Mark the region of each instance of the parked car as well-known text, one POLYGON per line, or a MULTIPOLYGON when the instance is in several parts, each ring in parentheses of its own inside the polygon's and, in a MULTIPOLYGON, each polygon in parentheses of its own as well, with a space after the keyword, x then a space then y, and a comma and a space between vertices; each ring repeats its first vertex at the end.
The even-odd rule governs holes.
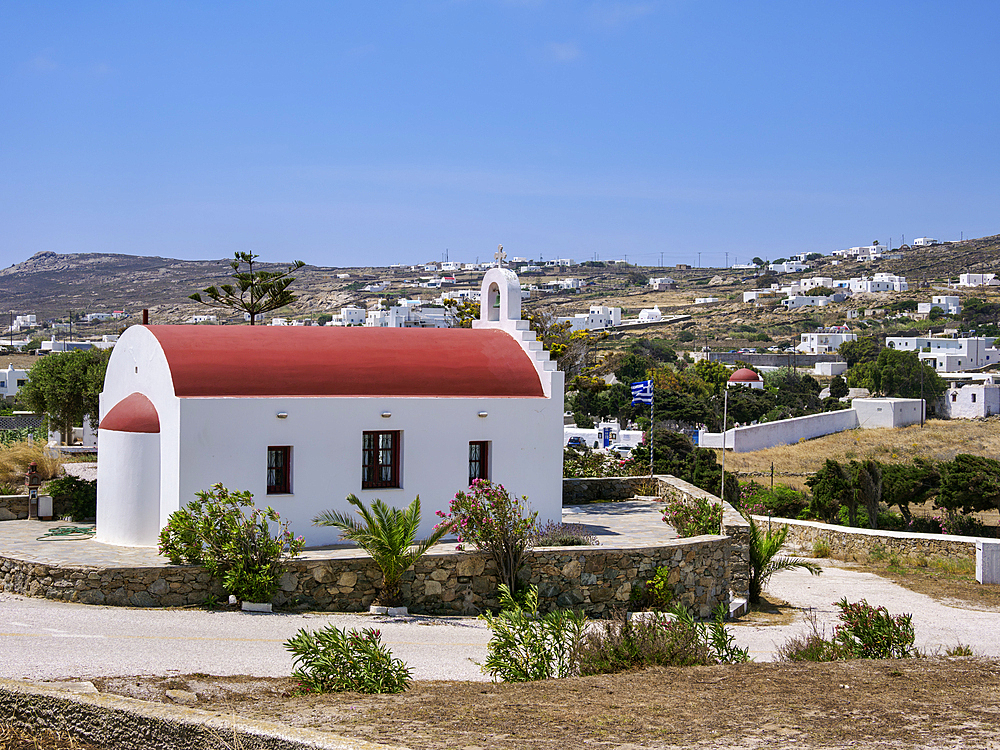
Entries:
POLYGON ((580 448, 586 448, 586 443, 583 437, 577 436, 571 436, 566 443, 567 447, 580 448))
POLYGON ((621 444, 615 444, 608 447, 609 452, 614 452, 619 454, 624 459, 631 458, 633 446, 621 444))

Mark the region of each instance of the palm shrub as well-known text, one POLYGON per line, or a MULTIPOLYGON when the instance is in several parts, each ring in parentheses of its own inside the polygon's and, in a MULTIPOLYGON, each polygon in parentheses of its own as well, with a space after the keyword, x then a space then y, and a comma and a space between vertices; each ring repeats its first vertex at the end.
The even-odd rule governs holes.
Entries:
POLYGON ((802 559, 777 556, 788 534, 788 526, 784 525, 774 531, 761 529, 752 516, 748 516, 749 530, 749 547, 750 565, 749 598, 750 604, 758 604, 764 587, 771 576, 778 571, 796 568, 804 568, 814 575, 819 575, 822 571, 818 564, 802 559))
POLYGON ((538 590, 533 585, 524 593, 523 604, 518 602, 504 583, 499 586, 502 610, 496 615, 487 612, 482 615, 493 634, 487 648, 487 657, 482 666, 484 672, 496 680, 519 682, 564 677, 575 673, 577 653, 587 619, 583 611, 555 610, 543 615, 538 614, 538 590))
POLYGON ((452 528, 450 522, 437 525, 431 536, 418 542, 413 541, 420 524, 420 500, 418 495, 405 511, 389 506, 378 498, 374 499, 370 508, 365 507, 360 499, 352 494, 346 498, 348 503, 357 508, 361 523, 349 515, 334 511, 324 511, 313 519, 313 525, 334 527, 340 530, 344 539, 355 542, 369 554, 381 570, 383 578, 381 588, 375 603, 382 606, 398 606, 402 604, 400 586, 402 575, 452 528))
POLYGON ((361 630, 343 630, 330 625, 318 631, 301 630, 283 645, 292 653, 295 670, 292 677, 298 680, 303 689, 320 692, 398 693, 407 689, 411 678, 410 670, 401 660, 392 657, 391 652, 380 642, 380 630, 368 628, 361 630))

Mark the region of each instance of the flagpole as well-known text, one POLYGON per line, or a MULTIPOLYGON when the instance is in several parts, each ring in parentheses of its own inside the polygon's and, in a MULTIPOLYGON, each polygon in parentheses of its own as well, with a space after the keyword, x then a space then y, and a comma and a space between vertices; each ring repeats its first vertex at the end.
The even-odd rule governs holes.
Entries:
POLYGON ((651 388, 650 409, 650 427, 649 432, 650 454, 650 476, 653 477, 653 427, 654 423, 653 418, 654 409, 653 404, 652 390, 651 388))

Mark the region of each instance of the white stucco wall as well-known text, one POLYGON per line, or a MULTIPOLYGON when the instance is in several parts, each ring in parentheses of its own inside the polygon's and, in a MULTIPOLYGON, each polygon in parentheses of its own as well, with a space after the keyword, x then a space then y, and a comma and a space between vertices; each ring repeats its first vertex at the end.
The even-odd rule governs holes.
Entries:
POLYGON ((1000 386, 990 384, 984 385, 970 385, 959 387, 951 387, 942 397, 943 412, 946 417, 955 419, 960 418, 969 419, 990 416, 1000 413, 1000 386))
POLYGON ((920 399, 884 398, 859 398, 852 400, 852 409, 857 412, 858 426, 865 429, 903 427, 920 423, 923 415, 924 402, 920 399))
MULTIPOLYGON (((737 428, 726 431, 725 446, 735 452, 750 452, 780 445, 786 445, 858 427, 857 414, 852 410, 841 410, 737 428)), ((723 448, 723 434, 703 432, 699 433, 699 446, 709 448, 723 448)))
POLYGON ((101 437, 101 459, 98 464, 97 489, 97 541, 113 544, 140 546, 156 546, 160 527, 159 485, 160 481, 160 435, 156 433, 135 433, 104 430, 101 437))
POLYGON ((215 482, 254 493, 256 503, 273 506, 311 546, 335 543, 339 534, 333 529, 313 527, 310 520, 321 510, 331 509, 354 513, 344 499, 351 492, 367 503, 376 497, 393 506, 404 507, 419 493, 422 507, 421 535, 427 535, 436 522, 435 511, 446 510, 455 493, 468 487, 469 441, 490 440, 490 477, 518 495, 528 495, 532 509, 539 511, 542 522, 561 518, 562 399, 370 398, 200 398, 181 401, 180 478, 177 493, 162 496, 162 513, 169 514, 215 482), (362 432, 368 430, 401 430, 401 489, 362 490, 362 432), (291 495, 266 495, 267 446, 291 446, 291 495), (287 419, 276 419, 277 412, 287 413, 287 419))

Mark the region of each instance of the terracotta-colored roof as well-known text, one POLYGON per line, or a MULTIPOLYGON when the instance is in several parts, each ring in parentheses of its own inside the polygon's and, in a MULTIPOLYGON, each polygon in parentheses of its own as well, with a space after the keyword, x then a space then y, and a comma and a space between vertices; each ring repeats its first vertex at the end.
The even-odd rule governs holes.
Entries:
POLYGON ((755 371, 747 368, 741 368, 733 373, 728 382, 733 383, 760 382, 761 378, 755 371))
POLYGON ((202 326, 147 326, 163 348, 172 377, 176 397, 355 396, 380 397, 544 397, 544 392, 532 360, 510 335, 497 329, 419 329, 338 327, 202 326))
POLYGON ((123 399, 110 410, 100 422, 98 429, 124 432, 141 433, 160 433, 160 428, 158 414, 153 404, 145 395, 138 393, 133 393, 123 399))

